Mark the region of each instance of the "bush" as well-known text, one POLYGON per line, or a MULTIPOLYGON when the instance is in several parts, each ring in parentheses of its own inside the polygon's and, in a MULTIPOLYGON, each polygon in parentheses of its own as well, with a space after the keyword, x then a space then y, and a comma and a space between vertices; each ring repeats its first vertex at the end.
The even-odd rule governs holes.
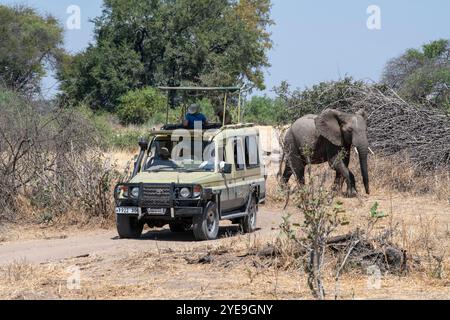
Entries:
POLYGON ((151 117, 165 109, 167 99, 153 88, 147 87, 147 88, 130 91, 119 99, 120 102, 117 114, 122 123, 126 125, 131 124, 141 125, 146 123, 151 117))
POLYGON ((243 112, 245 121, 261 125, 274 125, 279 124, 283 108, 283 102, 279 99, 273 99, 266 96, 261 97, 253 96, 249 101, 244 104, 243 112))
POLYGON ((33 210, 41 213, 46 216, 46 221, 53 217, 73 212, 79 217, 106 217, 111 215, 113 202, 111 195, 111 188, 117 176, 116 170, 103 155, 99 147, 99 142, 103 141, 92 121, 84 114, 78 110, 71 110, 56 108, 51 105, 42 108, 36 101, 26 100, 14 93, 0 89, 0 168, 0 188, 3 192, 0 198, 0 219, 14 220, 20 211, 25 214, 20 208, 20 203, 29 202, 33 210))
POLYGON ((114 148, 121 149, 138 149, 138 142, 141 137, 145 136, 145 130, 124 129, 113 135, 112 139, 110 141, 110 146, 114 148))

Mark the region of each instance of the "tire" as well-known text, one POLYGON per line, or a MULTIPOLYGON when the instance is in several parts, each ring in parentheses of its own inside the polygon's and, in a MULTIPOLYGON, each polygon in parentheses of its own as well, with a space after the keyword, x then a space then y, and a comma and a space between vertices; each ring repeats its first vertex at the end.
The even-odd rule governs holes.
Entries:
POLYGON ((197 241, 212 240, 218 239, 217 238, 219 230, 219 215, 216 204, 210 201, 205 207, 202 215, 194 217, 193 222, 193 230, 194 236, 197 241))
POLYGON ((256 231, 258 206, 257 207, 256 199, 254 195, 252 195, 250 201, 250 203, 248 209, 247 215, 241 219, 240 223, 240 227, 243 233, 251 233, 255 231, 255 229, 256 231))
POLYGON ((169 226, 171 232, 175 233, 179 233, 186 232, 191 227, 183 223, 170 223, 169 226))
POLYGON ((116 218, 116 224, 118 233, 120 238, 125 239, 136 239, 140 238, 142 233, 144 224, 138 221, 137 217, 128 216, 124 215, 117 215, 116 218))

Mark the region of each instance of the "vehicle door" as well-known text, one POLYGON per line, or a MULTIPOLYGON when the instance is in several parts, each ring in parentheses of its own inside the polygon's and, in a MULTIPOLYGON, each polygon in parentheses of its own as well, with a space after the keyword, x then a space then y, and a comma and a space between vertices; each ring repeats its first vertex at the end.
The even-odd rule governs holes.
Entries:
POLYGON ((248 195, 249 187, 246 181, 246 169, 245 162, 244 141, 242 136, 236 136, 233 140, 233 156, 234 174, 235 198, 233 204, 234 210, 242 207, 245 205, 247 196, 248 195))

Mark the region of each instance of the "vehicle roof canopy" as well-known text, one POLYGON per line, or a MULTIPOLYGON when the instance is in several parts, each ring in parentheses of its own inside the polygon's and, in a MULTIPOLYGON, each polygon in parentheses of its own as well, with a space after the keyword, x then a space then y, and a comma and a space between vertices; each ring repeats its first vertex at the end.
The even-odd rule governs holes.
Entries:
MULTIPOLYGON (((223 114, 223 121, 222 126, 225 126, 226 117, 225 117, 227 106, 228 94, 238 93, 238 123, 242 122, 241 121, 241 104, 242 88, 237 86, 223 87, 203 87, 183 86, 175 87, 163 86, 159 86, 158 89, 169 92, 174 91, 185 91, 183 92, 192 91, 197 91, 210 92, 215 91, 224 93, 223 114)), ((166 126, 168 126, 169 114, 169 99, 167 99, 166 122, 166 126)))

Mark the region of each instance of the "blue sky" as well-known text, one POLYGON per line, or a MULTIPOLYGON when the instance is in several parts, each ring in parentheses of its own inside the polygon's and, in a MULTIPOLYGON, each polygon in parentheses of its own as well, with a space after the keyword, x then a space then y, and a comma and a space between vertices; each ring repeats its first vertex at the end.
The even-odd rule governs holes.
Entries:
MULTIPOLYGON (((271 89, 285 79, 293 86, 302 88, 322 81, 338 79, 347 75, 360 79, 379 80, 385 61, 400 54, 410 47, 418 47, 422 44, 440 38, 450 38, 450 1, 442 0, 343 0, 339 1, 325 0, 273 0, 272 18, 277 24, 271 28, 274 47, 269 54, 269 60, 272 65, 266 72, 266 91, 258 93, 272 95, 271 89), (381 10, 381 30, 369 30, 365 24, 369 16, 366 11, 369 5, 377 5, 381 10)), ((59 18, 64 25, 69 15, 65 12, 70 5, 78 5, 81 10, 81 30, 65 30, 65 47, 73 53, 83 50, 92 40, 93 25, 88 21, 101 13, 102 0, 30 0, 24 1, 0 0, 0 4, 24 4, 34 7, 42 13, 50 13, 59 18)), ((44 82, 44 87, 52 94, 55 90, 55 80, 49 77, 44 82)))

